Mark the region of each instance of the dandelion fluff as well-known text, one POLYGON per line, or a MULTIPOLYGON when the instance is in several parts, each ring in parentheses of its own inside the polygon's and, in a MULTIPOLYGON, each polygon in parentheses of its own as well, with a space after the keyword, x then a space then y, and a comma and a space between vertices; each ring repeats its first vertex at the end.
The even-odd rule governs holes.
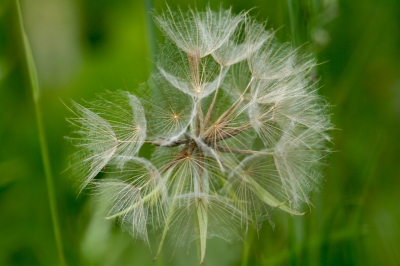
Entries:
POLYGON ((148 242, 148 228, 161 228, 161 240, 156 254, 157 258, 164 243, 170 239, 178 246, 198 239, 201 264, 205 259, 207 239, 214 236, 226 239, 239 236, 238 230, 254 225, 258 229, 263 221, 270 218, 270 212, 277 210, 287 212, 292 215, 304 215, 309 209, 311 192, 317 189, 321 178, 321 165, 329 151, 324 144, 331 139, 327 133, 331 128, 327 102, 318 95, 316 82, 310 80, 310 72, 315 63, 314 59, 288 44, 277 43, 273 30, 265 30, 265 24, 257 22, 245 13, 234 16, 230 10, 211 11, 208 7, 203 13, 194 10, 173 12, 169 7, 160 15, 153 15, 156 23, 167 38, 156 61, 157 70, 136 92, 137 96, 126 92, 108 93, 100 96, 86 107, 73 103, 73 117, 68 120, 75 129, 71 141, 78 148, 72 167, 79 175, 83 187, 93 184, 98 195, 108 200, 109 218, 118 218, 123 226, 135 237, 148 242), (139 157, 143 143, 155 146, 149 160, 139 157), (106 175, 100 180, 95 177, 100 171, 106 175))
POLYGON ((118 140, 112 127, 107 121, 88 109, 75 102, 71 102, 75 110, 71 110, 75 116, 68 119, 68 120, 74 127, 73 135, 67 138, 79 149, 71 156, 72 162, 71 166, 75 174, 81 180, 81 189, 88 185, 93 178, 103 169, 115 154, 118 144, 118 140))
POLYGON ((154 16, 154 19, 157 25, 171 41, 175 43, 181 50, 193 56, 204 57, 210 54, 226 42, 237 26, 244 19, 244 14, 234 15, 232 14, 230 9, 226 10, 221 9, 217 12, 212 11, 209 7, 205 12, 197 12, 194 10, 190 10, 186 13, 179 9, 178 12, 173 12, 168 6, 167 9, 163 14, 154 16))

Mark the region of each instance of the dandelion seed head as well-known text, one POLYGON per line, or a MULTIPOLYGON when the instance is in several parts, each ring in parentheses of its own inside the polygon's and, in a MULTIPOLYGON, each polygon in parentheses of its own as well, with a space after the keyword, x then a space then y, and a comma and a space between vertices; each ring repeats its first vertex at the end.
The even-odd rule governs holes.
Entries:
POLYGON ((83 187, 93 184, 97 195, 106 199, 109 204, 109 218, 118 218, 124 228, 148 244, 148 228, 161 228, 162 234, 158 254, 167 237, 171 237, 176 244, 184 244, 199 239, 201 261, 204 261, 207 238, 215 236, 225 239, 240 235, 240 230, 255 224, 258 229, 264 219, 270 219, 270 212, 280 210, 296 215, 303 215, 311 204, 310 192, 316 190, 321 179, 321 164, 329 151, 324 144, 331 139, 327 133, 331 128, 327 102, 317 94, 317 85, 309 79, 309 74, 315 63, 314 59, 288 44, 281 44, 275 39, 273 30, 265 30, 265 23, 258 23, 245 12, 235 15, 229 10, 181 11, 174 12, 168 7, 164 13, 154 16, 155 21, 168 40, 162 45, 156 62, 157 70, 134 94, 127 92, 107 92, 85 107, 73 101, 71 110, 74 117, 67 119, 75 129, 69 139, 77 148, 72 165, 83 187), (150 159, 140 157, 139 152, 145 143, 155 146, 150 159), (96 175, 102 172, 105 178, 97 180, 96 175))

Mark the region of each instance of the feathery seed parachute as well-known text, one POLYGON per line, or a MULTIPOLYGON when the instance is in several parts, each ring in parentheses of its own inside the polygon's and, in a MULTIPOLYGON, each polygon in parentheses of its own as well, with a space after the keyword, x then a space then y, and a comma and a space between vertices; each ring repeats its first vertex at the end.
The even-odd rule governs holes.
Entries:
POLYGON ((330 120, 326 110, 328 105, 317 93, 317 85, 308 77, 315 62, 311 56, 301 54, 289 44, 281 44, 276 41, 273 31, 265 29, 265 24, 257 22, 245 12, 235 15, 230 10, 174 12, 169 7, 163 14, 154 16, 155 22, 168 40, 162 45, 157 60, 157 71, 134 93, 122 91, 104 93, 85 107, 73 101, 71 110, 75 116, 67 120, 75 127, 70 139, 78 150, 72 157, 72 167, 81 182, 81 189, 93 184, 95 192, 109 202, 109 218, 118 218, 124 228, 131 232, 133 236, 148 242, 148 227, 161 228, 161 240, 157 257, 167 236, 173 237, 178 244, 199 239, 201 263, 205 260, 206 238, 213 236, 225 238, 237 234, 237 229, 261 223, 272 209, 279 209, 294 215, 303 215, 310 204, 309 193, 317 187, 321 177, 320 172, 321 160, 328 152, 324 145, 329 139, 330 120), (145 142, 156 146, 150 158, 140 158, 139 152, 145 142), (104 172, 104 179, 95 178, 100 172, 104 172))

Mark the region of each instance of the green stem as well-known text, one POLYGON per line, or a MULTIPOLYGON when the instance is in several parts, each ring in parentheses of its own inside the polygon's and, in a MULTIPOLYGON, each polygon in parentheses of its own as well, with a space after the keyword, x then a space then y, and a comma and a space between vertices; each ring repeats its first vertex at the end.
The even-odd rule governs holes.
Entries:
POLYGON ((298 46, 296 33, 296 29, 295 24, 296 26, 296 21, 294 11, 294 5, 293 0, 287 0, 289 12, 290 22, 291 28, 291 32, 293 43, 296 47, 298 46))
MULTIPOLYGON (((291 242, 290 249, 292 254, 290 258, 291 260, 291 264, 294 265, 301 263, 301 251, 297 254, 293 251, 297 247, 303 247, 305 226, 303 218, 296 216, 298 217, 290 217, 290 223, 292 232, 291 237, 291 242)), ((304 31, 301 30, 302 28, 299 22, 304 18, 299 18, 299 5, 303 8, 302 3, 296 2, 295 4, 293 0, 287 0, 288 4, 289 13, 291 29, 292 41, 295 47, 299 47, 300 43, 303 38, 304 31)))
POLYGON ((245 234, 247 234, 246 239, 243 244, 242 257, 241 266, 247 266, 249 262, 249 260, 250 250, 251 250, 255 232, 254 229, 249 229, 249 231, 245 234))
MULTIPOLYGON (((155 56, 157 52, 157 45, 155 31, 154 23, 151 17, 151 13, 153 8, 153 0, 144 0, 145 15, 146 25, 147 39, 148 41, 150 58, 154 63, 155 61, 155 56)), ((155 64, 151 64, 153 69, 154 68, 155 64)))
POLYGON ((39 87, 38 78, 30 46, 24 29, 22 17, 20 9, 20 5, 18 0, 14 0, 15 6, 18 19, 19 29, 24 48, 24 54, 26 66, 27 67, 30 85, 35 108, 35 114, 37 122, 39 138, 44 169, 46 180, 49 201, 54 234, 60 262, 60 265, 66 265, 63 251, 57 211, 57 206, 54 186, 48 151, 43 121, 41 112, 40 103, 39 87))

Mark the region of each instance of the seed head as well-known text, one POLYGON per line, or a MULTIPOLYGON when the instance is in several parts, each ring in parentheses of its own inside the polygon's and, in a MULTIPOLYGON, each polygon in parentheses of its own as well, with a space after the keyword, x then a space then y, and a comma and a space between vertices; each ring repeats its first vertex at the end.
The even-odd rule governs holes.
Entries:
POLYGON ((128 92, 107 92, 85 106, 72 102, 74 117, 67 120, 74 126, 73 136, 69 137, 78 150, 72 157, 72 167, 81 180, 81 189, 92 183, 98 195, 106 198, 109 203, 109 218, 119 218, 123 226, 135 236, 148 242, 147 228, 162 228, 161 241, 156 258, 168 234, 178 243, 199 239, 201 264, 205 258, 206 239, 212 236, 227 237, 239 227, 257 226, 276 208, 294 215, 304 215, 304 205, 310 205, 309 193, 317 188, 320 178, 321 160, 328 152, 324 144, 330 139, 326 132, 331 128, 326 103, 317 93, 316 85, 308 76, 315 62, 311 56, 302 54, 288 44, 279 44, 275 39, 273 31, 265 29, 265 24, 256 22, 245 12, 235 15, 229 10, 174 12, 169 7, 162 15, 154 15, 155 22, 168 39, 157 58, 157 71, 135 92, 136 96, 128 92), (140 157, 139 152, 145 142, 155 147, 150 159, 140 157), (106 175, 101 179, 95 178, 101 171, 106 175))

